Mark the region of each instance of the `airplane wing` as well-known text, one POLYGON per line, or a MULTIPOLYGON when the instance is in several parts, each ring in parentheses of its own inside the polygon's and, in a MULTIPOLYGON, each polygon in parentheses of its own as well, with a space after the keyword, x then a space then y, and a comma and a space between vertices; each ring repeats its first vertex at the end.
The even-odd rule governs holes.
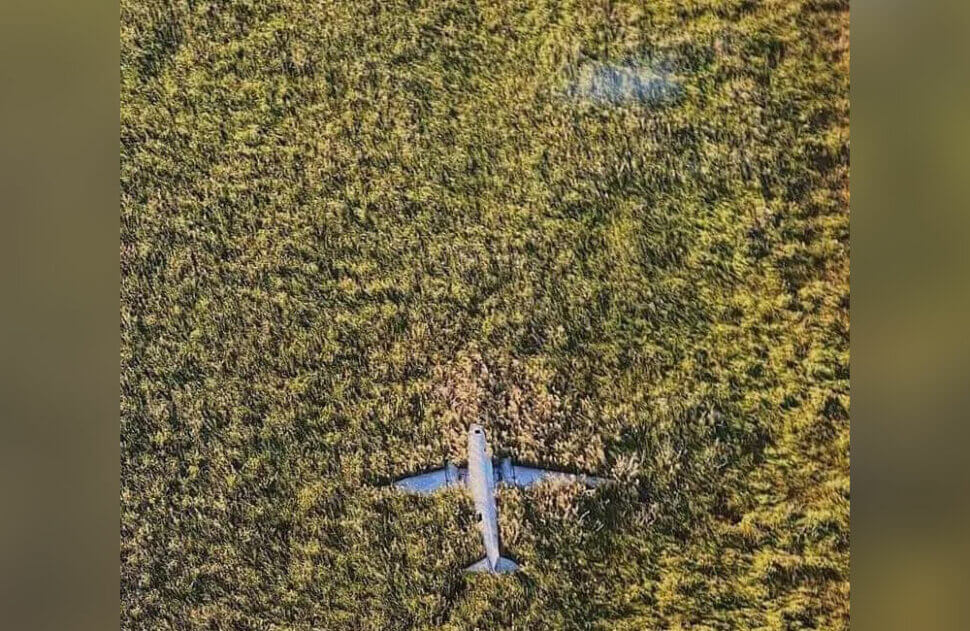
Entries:
POLYGON ((410 493, 425 494, 431 494, 448 487, 464 485, 467 475, 467 468, 461 468, 449 463, 445 467, 428 472, 400 479, 393 483, 395 487, 410 493))
POLYGON ((524 488, 543 482, 560 483, 578 482, 591 487, 595 487, 607 481, 607 479, 579 474, 574 474, 538 468, 513 465, 510 459, 502 459, 501 466, 496 468, 497 481, 503 483, 524 488))

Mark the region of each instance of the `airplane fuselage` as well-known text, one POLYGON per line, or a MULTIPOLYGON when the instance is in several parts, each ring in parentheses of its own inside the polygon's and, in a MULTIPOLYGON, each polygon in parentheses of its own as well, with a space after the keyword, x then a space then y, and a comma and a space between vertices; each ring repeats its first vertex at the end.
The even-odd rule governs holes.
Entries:
POLYGON ((495 568, 499 560, 499 545, 497 511, 495 496, 495 481, 491 457, 487 452, 487 443, 483 428, 473 424, 469 429, 468 438, 468 488, 475 504, 477 524, 481 532, 486 553, 486 558, 491 568, 495 568))

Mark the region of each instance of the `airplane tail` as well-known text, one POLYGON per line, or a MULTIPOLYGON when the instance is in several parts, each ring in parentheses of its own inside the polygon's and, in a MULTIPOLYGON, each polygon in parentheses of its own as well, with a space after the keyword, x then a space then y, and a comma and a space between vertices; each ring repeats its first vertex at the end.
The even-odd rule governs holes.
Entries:
POLYGON ((490 564, 487 557, 465 568, 465 572, 480 572, 503 573, 512 573, 520 568, 513 560, 500 556, 494 568, 490 564))

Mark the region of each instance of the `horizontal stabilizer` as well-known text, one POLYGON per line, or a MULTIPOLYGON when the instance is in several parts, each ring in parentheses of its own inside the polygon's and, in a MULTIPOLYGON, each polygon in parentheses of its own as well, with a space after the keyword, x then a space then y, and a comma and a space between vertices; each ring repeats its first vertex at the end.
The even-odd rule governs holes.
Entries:
POLYGON ((496 565, 495 571, 499 573, 511 573, 516 571, 520 568, 515 562, 510 559, 504 557, 500 557, 496 565))
POLYGON ((487 557, 465 568, 466 572, 513 573, 520 568, 513 560, 504 557, 500 557, 493 569, 487 557))

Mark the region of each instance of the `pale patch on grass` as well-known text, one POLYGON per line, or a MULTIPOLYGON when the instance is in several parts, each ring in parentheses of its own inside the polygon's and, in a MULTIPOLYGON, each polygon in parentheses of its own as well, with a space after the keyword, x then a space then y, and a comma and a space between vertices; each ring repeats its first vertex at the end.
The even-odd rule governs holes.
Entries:
POLYGON ((579 68, 576 79, 566 87, 566 94, 570 97, 603 104, 641 103, 648 104, 672 101, 680 95, 682 89, 679 82, 659 64, 652 65, 645 61, 632 60, 624 63, 588 63, 579 68))

